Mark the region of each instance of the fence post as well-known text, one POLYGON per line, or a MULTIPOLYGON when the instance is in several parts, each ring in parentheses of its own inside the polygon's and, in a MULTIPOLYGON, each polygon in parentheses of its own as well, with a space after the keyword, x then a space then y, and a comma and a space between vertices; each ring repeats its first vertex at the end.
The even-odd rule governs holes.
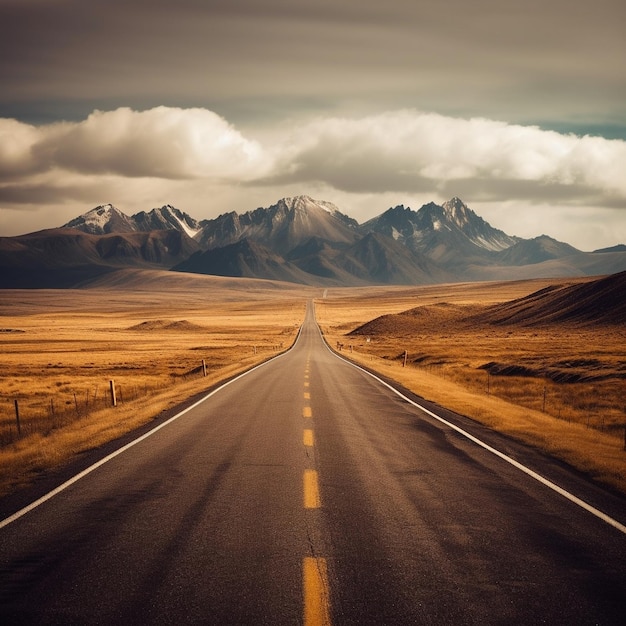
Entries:
POLYGON ((406 367, 408 354, 407 350, 404 351, 403 363, 403 367, 406 367))
POLYGON ((18 435, 21 435, 21 428, 19 410, 19 406, 17 398, 16 400, 15 398, 14 403, 15 408, 16 422, 18 435))
POLYGON ((114 407, 118 406, 117 405, 117 401, 116 396, 115 385, 114 380, 110 380, 110 387, 111 405, 114 407))
POLYGON ((206 377, 207 375, 207 371, 205 359, 202 360, 202 364, 203 376, 206 377))

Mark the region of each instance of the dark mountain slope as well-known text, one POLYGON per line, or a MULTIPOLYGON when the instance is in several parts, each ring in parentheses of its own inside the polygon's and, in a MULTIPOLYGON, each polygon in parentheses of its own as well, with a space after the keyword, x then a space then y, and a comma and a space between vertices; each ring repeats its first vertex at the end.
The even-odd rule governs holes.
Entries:
POLYGON ((340 257, 341 267, 354 276, 362 280, 379 284, 427 284, 443 280, 446 273, 424 257, 411 251, 393 239, 376 233, 371 232, 357 242, 340 257))
POLYGON ((182 232, 169 230, 140 233, 135 232, 122 234, 94 235, 72 229, 63 228, 43 231, 13 238, 0 238, 0 288, 45 288, 68 287, 120 267, 140 267, 166 269, 198 250, 197 244, 182 232))
POLYGON ((545 235, 540 236, 529 240, 522 240, 517 242, 509 248, 497 254, 497 262, 502 265, 516 266, 540 263, 548 260, 561 258, 577 254, 581 252, 568 244, 560 242, 552 238, 545 235))
POLYGON ((606 248, 595 250, 594 249, 593 253, 601 254, 617 252, 626 252, 626 245, 624 244, 619 244, 614 246, 606 248))
POLYGON ((294 282, 304 284, 318 284, 314 276, 306 273, 266 248, 245 238, 232 244, 219 248, 196 253, 171 269, 175 271, 222 276, 258 278, 294 282))
POLYGON ((285 259, 305 272, 337 284, 353 285, 369 283, 357 279, 343 267, 342 256, 346 249, 345 244, 332 242, 318 237, 312 237, 303 243, 297 246, 286 255, 285 259))

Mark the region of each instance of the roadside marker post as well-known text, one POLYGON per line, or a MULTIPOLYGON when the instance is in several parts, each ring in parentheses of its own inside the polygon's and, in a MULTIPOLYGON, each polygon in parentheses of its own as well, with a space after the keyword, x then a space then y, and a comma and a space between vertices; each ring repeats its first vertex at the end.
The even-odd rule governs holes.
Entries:
POLYGON ((118 406, 117 405, 117 401, 114 380, 110 380, 110 387, 111 405, 114 407, 118 406))
POLYGON ((19 437, 21 434, 21 428, 19 410, 19 406, 18 401, 16 398, 14 401, 16 419, 16 423, 18 435, 19 437))

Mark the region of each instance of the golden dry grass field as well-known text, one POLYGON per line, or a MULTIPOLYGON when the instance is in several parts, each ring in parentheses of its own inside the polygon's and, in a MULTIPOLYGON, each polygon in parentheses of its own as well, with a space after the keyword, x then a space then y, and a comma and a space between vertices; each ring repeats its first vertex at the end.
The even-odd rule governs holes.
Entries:
MULTIPOLYGON (((388 290, 376 289, 328 290, 326 297, 316 303, 317 318, 329 342, 336 349, 340 343, 344 355, 399 382, 416 393, 534 446, 569 463, 599 480, 626 493, 626 324, 552 323, 528 325, 522 322, 500 325, 484 320, 489 307, 519 298, 564 281, 543 279, 517 282, 464 284, 388 290)), ((569 283, 591 281, 580 279, 569 283)))
POLYGON ((159 413, 289 347, 295 338, 309 297, 308 290, 261 281, 233 280, 208 277, 175 277, 153 272, 131 272, 120 278, 120 285, 110 280, 107 286, 81 290, 3 290, 0 295, 0 494, 26 483, 33 475, 67 461, 76 454, 99 445, 153 419, 159 413), (114 380, 117 406, 112 407, 109 381, 114 380), (16 400, 21 432, 17 432, 16 400))
POLYGON ((343 354, 403 384, 418 394, 540 448, 586 472, 597 479, 626 493, 626 454, 624 447, 626 364, 626 329, 624 325, 494 325, 480 320, 485 307, 521 297, 560 281, 545 280, 410 287, 380 287, 322 290, 261 281, 185 275, 141 270, 126 270, 105 278, 93 288, 77 290, 4 290, 0 294, 0 494, 18 488, 39 474, 149 421, 180 402, 292 345, 308 299, 315 299, 317 318, 331 346, 343 343, 343 354), (118 406, 111 407, 110 380, 115 382, 118 406), (21 434, 17 433, 15 400, 19 407, 21 434), (203 359, 209 375, 203 376, 203 359))

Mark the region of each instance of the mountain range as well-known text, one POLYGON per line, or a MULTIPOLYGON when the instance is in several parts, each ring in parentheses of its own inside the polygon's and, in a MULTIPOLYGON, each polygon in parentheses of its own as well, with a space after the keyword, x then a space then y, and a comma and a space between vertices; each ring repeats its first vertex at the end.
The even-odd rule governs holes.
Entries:
POLYGON ((304 196, 280 199, 276 204, 239 214, 233 211, 201 222, 170 205, 129 216, 110 204, 96 207, 60 227, 16 237, 0 238, 0 288, 67 287, 84 285, 103 274, 122 268, 150 268, 223 276, 260 278, 320 286, 354 286, 378 284, 410 285, 481 280, 505 280, 552 276, 576 276, 610 274, 626 270, 626 248, 622 245, 589 254, 545 235, 527 240, 494 228, 457 197, 440 205, 431 202, 416 210, 399 205, 362 224, 341 212, 334 204, 304 196))

